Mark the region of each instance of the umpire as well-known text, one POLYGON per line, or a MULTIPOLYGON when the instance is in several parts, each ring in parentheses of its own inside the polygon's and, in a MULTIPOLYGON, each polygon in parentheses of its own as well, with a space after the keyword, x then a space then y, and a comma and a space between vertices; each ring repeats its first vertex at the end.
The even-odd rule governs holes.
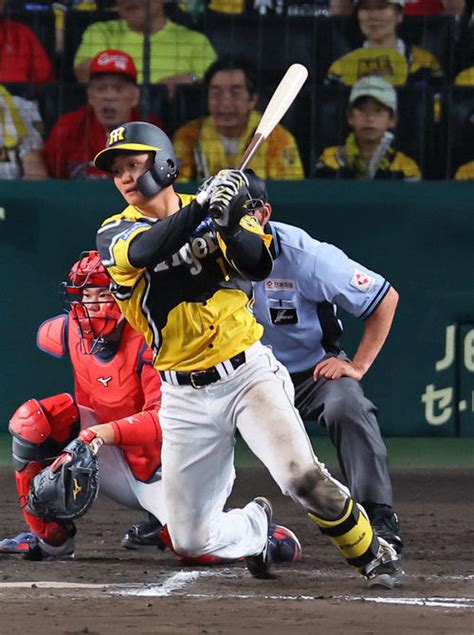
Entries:
POLYGON ((398 299, 398 293, 383 277, 351 259, 336 246, 313 239, 303 229, 279 222, 269 222, 271 213, 264 182, 250 170, 246 170, 252 199, 248 205, 262 227, 273 236, 272 246, 274 261, 271 277, 254 285, 256 318, 265 328, 263 343, 271 346, 274 354, 288 369, 295 387, 295 404, 304 419, 313 419, 326 428, 338 454, 340 466, 354 499, 363 504, 377 533, 384 538, 400 553, 403 546, 399 533, 399 520, 392 508, 392 487, 388 469, 387 454, 376 417, 377 411, 373 403, 366 398, 359 382, 369 369, 380 351, 390 330, 398 299), (338 345, 343 326, 336 315, 337 306, 364 320, 364 331, 357 350, 351 361, 338 345))

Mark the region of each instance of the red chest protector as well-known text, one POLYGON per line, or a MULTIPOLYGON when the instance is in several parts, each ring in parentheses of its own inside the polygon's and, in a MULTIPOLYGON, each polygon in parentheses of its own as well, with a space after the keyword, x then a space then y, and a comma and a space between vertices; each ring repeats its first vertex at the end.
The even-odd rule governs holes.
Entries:
MULTIPOLYGON (((64 314, 43 322, 38 331, 37 342, 39 349, 61 358, 68 350, 74 371, 75 385, 75 395, 77 404, 93 410, 99 422, 104 423, 122 419, 142 412, 146 398, 144 394, 140 376, 143 354, 146 348, 145 339, 127 324, 124 328, 119 346, 114 356, 109 361, 103 361, 94 355, 87 355, 81 352, 79 333, 72 319, 64 314)), ((141 480, 149 480, 161 463, 161 444, 147 444, 145 445, 120 445, 131 470, 135 477, 141 480)))
POLYGON ((91 408, 102 423, 126 417, 141 411, 145 401, 139 373, 142 362, 141 355, 145 347, 144 339, 127 324, 124 329, 118 350, 110 360, 104 362, 94 355, 86 355, 81 352, 79 334, 74 322, 69 318, 67 338, 69 353, 74 370, 78 405, 85 405, 91 408), (89 403, 81 403, 81 395, 86 395, 89 403))

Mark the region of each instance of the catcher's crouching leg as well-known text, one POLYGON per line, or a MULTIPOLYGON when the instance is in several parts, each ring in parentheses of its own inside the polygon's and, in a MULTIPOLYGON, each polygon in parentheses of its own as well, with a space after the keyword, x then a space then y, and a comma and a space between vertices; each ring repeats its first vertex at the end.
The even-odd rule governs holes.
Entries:
POLYGON ((65 393, 39 401, 31 399, 18 408, 10 421, 9 428, 13 438, 12 450, 17 490, 21 509, 30 530, 12 539, 7 539, 0 542, 0 552, 19 553, 39 559, 38 548, 42 552, 49 549, 52 557, 59 557, 61 550, 71 556, 73 552, 72 538, 75 532, 73 523, 42 519, 28 512, 25 507, 31 484, 34 478, 52 458, 58 455, 69 440, 75 437, 79 430, 79 412, 71 396, 65 393))

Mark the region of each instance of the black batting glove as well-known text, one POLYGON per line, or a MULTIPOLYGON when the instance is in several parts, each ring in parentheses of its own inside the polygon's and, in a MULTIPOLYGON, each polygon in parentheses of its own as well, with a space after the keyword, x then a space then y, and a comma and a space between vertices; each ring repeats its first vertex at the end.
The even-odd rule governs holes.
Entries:
POLYGON ((242 217, 246 212, 245 204, 249 198, 248 185, 249 185, 247 177, 242 171, 234 169, 226 169, 219 172, 213 180, 209 197, 209 211, 217 226, 224 229, 236 226, 242 217))

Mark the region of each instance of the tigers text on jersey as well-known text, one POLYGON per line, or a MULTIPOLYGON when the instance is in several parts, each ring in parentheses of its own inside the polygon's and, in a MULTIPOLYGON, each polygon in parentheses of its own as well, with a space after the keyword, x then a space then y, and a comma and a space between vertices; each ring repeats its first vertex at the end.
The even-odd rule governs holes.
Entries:
MULTIPOLYGON (((105 220, 97 235, 98 249, 113 281, 111 289, 124 315, 134 329, 144 334, 147 342, 154 352, 154 365, 159 370, 195 371, 208 368, 222 362, 247 349, 261 337, 263 329, 256 321, 252 311, 253 299, 252 284, 233 267, 225 257, 225 245, 217 233, 210 218, 206 217, 177 252, 151 269, 136 269, 129 261, 128 252, 131 241, 140 233, 148 230, 159 221, 145 216, 133 206, 128 206, 123 212, 105 220)), ((244 217, 245 229, 261 235, 266 244, 270 244, 253 217, 244 217)), ((187 205, 195 196, 179 194, 182 204, 187 205)))
POLYGON ((257 319, 265 328, 263 343, 271 346, 276 357, 293 373, 310 369, 328 353, 339 353, 338 341, 342 331, 342 326, 336 315, 337 305, 359 318, 366 318, 373 312, 386 294, 390 286, 383 277, 352 260, 342 251, 333 245, 317 241, 300 228, 277 222, 270 222, 275 258, 271 277, 254 284, 255 304, 254 311, 257 319))

